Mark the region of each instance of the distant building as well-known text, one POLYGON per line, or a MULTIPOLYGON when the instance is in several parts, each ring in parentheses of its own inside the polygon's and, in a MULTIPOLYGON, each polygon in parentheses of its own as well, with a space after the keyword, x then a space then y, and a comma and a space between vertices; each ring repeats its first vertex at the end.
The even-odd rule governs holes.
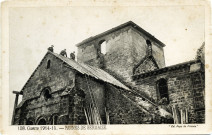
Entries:
POLYGON ((165 61, 163 49, 166 46, 160 41, 134 23, 130 21, 98 35, 87 39, 77 44, 78 50, 77 61, 50 51, 48 51, 21 91, 15 94, 23 94, 23 99, 15 108, 13 116, 12 124, 17 125, 23 125, 68 124, 152 124, 175 123, 205 123, 205 114, 204 93, 205 89, 204 63, 198 58, 190 61, 167 67, 165 65, 165 61), (106 47, 106 51, 101 49, 106 47))

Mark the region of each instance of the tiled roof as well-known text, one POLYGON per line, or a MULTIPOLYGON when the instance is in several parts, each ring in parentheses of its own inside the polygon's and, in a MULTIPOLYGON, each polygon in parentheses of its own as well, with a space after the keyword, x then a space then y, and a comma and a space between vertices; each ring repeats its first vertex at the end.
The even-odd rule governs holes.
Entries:
POLYGON ((131 90, 129 88, 116 79, 108 73, 103 70, 99 68, 94 67, 89 65, 85 65, 87 64, 77 62, 71 59, 55 53, 49 52, 66 63, 71 67, 73 68, 82 74, 86 74, 87 75, 103 81, 119 87, 127 90, 131 90))

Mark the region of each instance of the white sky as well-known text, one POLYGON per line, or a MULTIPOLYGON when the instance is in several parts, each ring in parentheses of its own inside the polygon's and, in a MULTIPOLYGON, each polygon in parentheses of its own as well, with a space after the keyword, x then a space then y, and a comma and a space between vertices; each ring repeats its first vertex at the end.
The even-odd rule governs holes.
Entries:
MULTIPOLYGON (((196 51, 204 41, 204 7, 196 6, 185 6, 153 7, 121 7, 117 8, 108 6, 106 7, 62 7, 28 8, 11 8, 9 16, 10 30, 10 91, 14 90, 20 91, 47 51, 47 48, 54 43, 54 50, 58 53, 65 48, 67 49, 68 57, 70 52, 76 50, 75 44, 76 44, 89 37, 100 33, 131 20, 161 41, 166 44, 165 50, 165 61, 167 66, 194 59, 196 51)), ((10 105, 13 106, 15 96, 10 92, 10 105)), ((13 107, 9 108, 13 110, 13 107)))

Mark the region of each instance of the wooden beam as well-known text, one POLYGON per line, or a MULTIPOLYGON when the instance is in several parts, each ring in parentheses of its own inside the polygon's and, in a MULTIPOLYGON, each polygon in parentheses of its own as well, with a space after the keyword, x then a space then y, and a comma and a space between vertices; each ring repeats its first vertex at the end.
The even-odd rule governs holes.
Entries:
POLYGON ((13 94, 21 94, 21 92, 17 91, 13 91, 13 94))

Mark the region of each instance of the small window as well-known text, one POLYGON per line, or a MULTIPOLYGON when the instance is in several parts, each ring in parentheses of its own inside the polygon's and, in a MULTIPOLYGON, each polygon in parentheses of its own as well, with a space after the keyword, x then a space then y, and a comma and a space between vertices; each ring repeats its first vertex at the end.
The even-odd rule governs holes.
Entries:
POLYGON ((159 98, 160 99, 159 102, 161 104, 168 104, 169 103, 168 88, 166 79, 162 78, 163 79, 158 80, 157 85, 158 86, 159 98))
POLYGON ((47 89, 44 93, 44 96, 46 100, 52 97, 51 96, 51 95, 47 89))
POLYGON ((51 61, 49 59, 47 62, 47 67, 45 68, 49 69, 51 65, 51 61))
POLYGON ((44 88, 43 92, 43 96, 45 100, 47 100, 51 98, 52 96, 50 92, 50 89, 48 88, 44 88))
POLYGON ((102 54, 106 54, 106 42, 107 41, 103 40, 99 42, 100 48, 102 54))

